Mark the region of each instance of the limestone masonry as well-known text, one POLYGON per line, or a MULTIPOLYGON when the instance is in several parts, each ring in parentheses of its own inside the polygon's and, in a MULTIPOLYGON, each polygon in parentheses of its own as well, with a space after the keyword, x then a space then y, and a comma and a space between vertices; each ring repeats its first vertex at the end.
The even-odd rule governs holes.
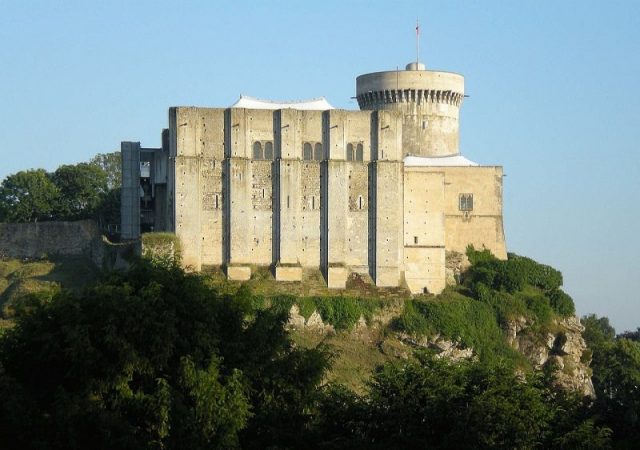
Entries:
POLYGON ((245 97, 229 108, 172 107, 169 111, 169 128, 162 131, 162 148, 142 148, 138 142, 123 142, 122 238, 135 240, 143 231, 172 231, 181 241, 184 265, 200 271, 205 266, 223 266, 229 279, 249 280, 253 266, 271 266, 280 281, 301 281, 304 268, 321 269, 330 288, 344 288, 350 272, 369 274, 378 287, 406 284, 412 293, 440 293, 446 285, 445 256, 454 252, 464 253, 468 244, 489 249, 500 258, 506 258, 502 216, 502 167, 480 166, 459 155, 459 110, 464 98, 464 78, 458 74, 425 70, 422 64, 412 63, 403 71, 378 72, 359 76, 355 84, 360 111, 335 110, 323 98, 304 102, 276 103, 245 97))

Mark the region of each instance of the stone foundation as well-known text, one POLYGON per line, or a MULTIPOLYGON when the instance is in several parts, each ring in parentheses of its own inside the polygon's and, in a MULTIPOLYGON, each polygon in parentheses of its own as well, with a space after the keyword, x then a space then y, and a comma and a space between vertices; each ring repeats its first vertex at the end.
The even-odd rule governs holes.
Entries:
POLYGON ((291 282, 296 281, 302 281, 302 266, 277 266, 275 270, 275 277, 277 281, 287 281, 291 282))
POLYGON ((327 270, 327 284, 328 288, 333 289, 345 289, 348 276, 349 272, 346 267, 329 267, 327 270))
POLYGON ((248 266, 227 266, 226 271, 227 279, 235 281, 248 281, 251 277, 251 268, 248 266))

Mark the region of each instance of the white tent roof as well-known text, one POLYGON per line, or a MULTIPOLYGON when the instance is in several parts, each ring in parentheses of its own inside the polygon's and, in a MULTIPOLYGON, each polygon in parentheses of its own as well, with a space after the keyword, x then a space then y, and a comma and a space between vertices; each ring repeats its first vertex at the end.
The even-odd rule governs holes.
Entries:
POLYGON ((334 109, 324 97, 320 97, 308 100, 290 101, 279 101, 265 100, 243 95, 241 95, 238 101, 230 107, 234 108, 261 109, 267 109, 271 110, 284 109, 309 110, 318 110, 322 111, 332 109, 334 109))
POLYGON ((432 157, 410 156, 405 157, 404 162, 404 166, 415 167, 427 166, 438 167, 442 167, 446 166, 453 167, 474 166, 478 166, 478 164, 468 159, 461 155, 452 155, 454 156, 432 157))

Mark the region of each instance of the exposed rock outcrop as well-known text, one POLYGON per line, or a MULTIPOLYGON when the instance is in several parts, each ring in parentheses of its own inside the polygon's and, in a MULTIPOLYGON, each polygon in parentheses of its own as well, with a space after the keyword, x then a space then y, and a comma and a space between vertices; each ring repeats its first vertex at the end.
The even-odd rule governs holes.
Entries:
MULTIPOLYGON (((594 397, 594 390, 591 380, 590 359, 582 333, 584 329, 577 317, 569 317, 554 321, 545 331, 541 331, 530 318, 518 317, 504 323, 503 329, 507 343, 527 359, 535 370, 550 370, 556 385, 562 389, 579 392, 587 396, 594 397)), ((477 358, 474 349, 438 334, 428 337, 418 337, 403 333, 397 333, 395 342, 408 347, 400 349, 390 345, 391 340, 382 339, 376 344, 384 353, 406 358, 410 353, 409 349, 418 347, 435 350, 439 358, 445 358, 455 361, 477 358)), ((292 305, 288 327, 294 329, 305 330, 324 334, 336 332, 332 325, 324 323, 319 313, 315 311, 306 319, 301 314, 297 305, 292 305)), ((374 325, 368 325, 362 316, 352 331, 354 336, 366 334, 370 329, 389 323, 388 312, 380 311, 385 320, 374 319, 374 325)))
POLYGON ((328 333, 336 331, 332 325, 324 323, 319 313, 315 310, 307 319, 301 314, 298 306, 294 304, 289 313, 289 320, 287 326, 289 328, 313 331, 320 333, 328 333))
POLYGON ((569 390, 580 392, 587 396, 594 396, 595 392, 591 381, 590 358, 586 352, 587 347, 582 335, 584 328, 577 317, 569 317, 554 321, 551 331, 543 333, 531 329, 532 323, 523 317, 506 322, 504 329, 508 343, 527 358, 536 370, 546 369, 550 370, 558 387, 569 390))
POLYGON ((436 350, 438 358, 445 358, 455 361, 457 361, 474 358, 474 352, 472 348, 464 346, 460 342, 454 341, 444 338, 438 334, 430 337, 424 337, 418 338, 410 336, 404 333, 400 333, 399 336, 400 340, 413 346, 436 350))
POLYGON ((469 267, 470 263, 466 255, 462 253, 454 251, 447 251, 445 261, 446 285, 456 285, 460 283, 461 273, 469 267))

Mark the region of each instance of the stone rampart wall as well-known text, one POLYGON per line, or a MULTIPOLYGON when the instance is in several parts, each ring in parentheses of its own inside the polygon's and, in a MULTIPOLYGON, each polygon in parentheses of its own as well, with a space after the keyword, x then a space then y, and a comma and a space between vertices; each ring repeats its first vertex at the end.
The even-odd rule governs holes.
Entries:
POLYGON ((17 258, 38 258, 58 255, 67 256, 73 256, 90 255, 96 252, 95 247, 101 245, 102 240, 100 230, 95 222, 86 219, 86 221, 64 222, 11 223, 0 223, 0 255, 17 258))

